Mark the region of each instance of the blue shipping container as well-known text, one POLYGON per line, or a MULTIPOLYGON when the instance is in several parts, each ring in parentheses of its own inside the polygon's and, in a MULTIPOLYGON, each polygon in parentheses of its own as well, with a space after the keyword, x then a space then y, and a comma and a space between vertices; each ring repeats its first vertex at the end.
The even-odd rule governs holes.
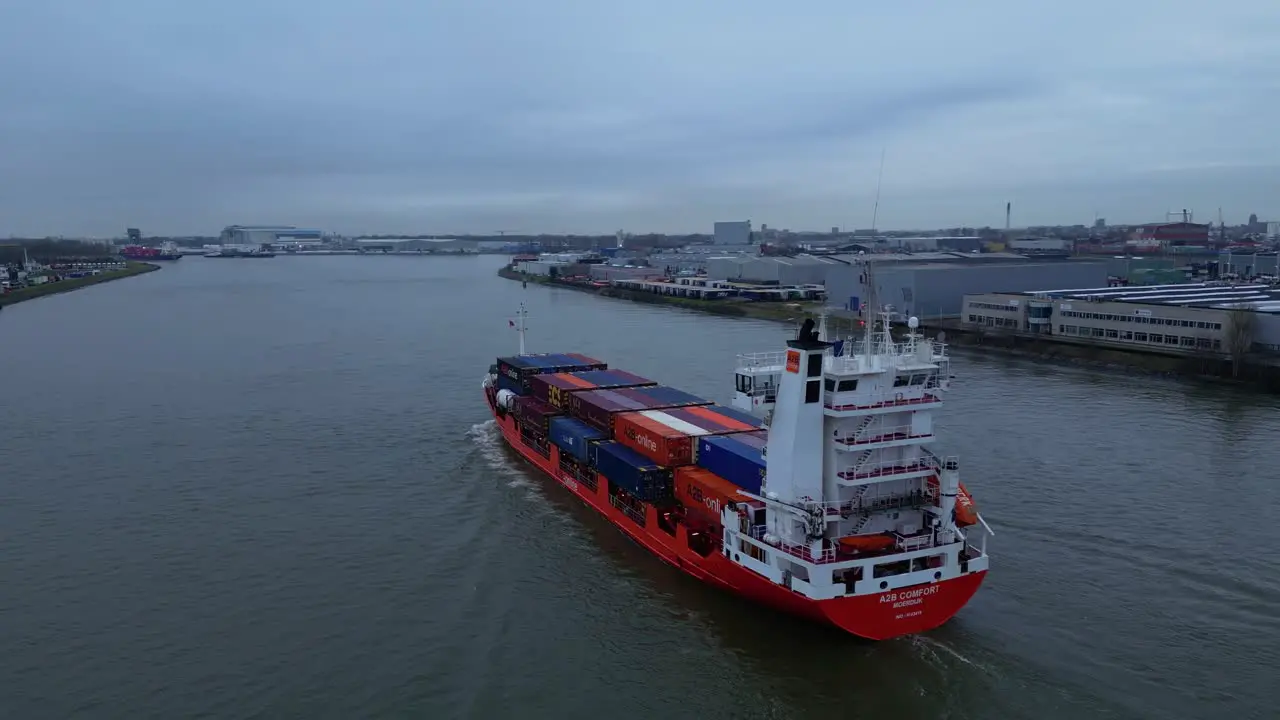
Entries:
POLYGON ((670 469, 659 466, 648 459, 614 441, 606 441, 591 444, 595 469, 614 485, 624 490, 631 495, 645 502, 658 502, 670 499, 673 495, 673 479, 670 469))
POLYGON ((696 465, 728 480, 744 490, 754 494, 760 494, 765 475, 765 455, 759 450, 734 439, 734 435, 699 437, 696 465))
POLYGON ((659 386, 650 386, 630 388, 632 392, 645 395, 659 401, 673 406, 680 405, 710 405, 710 401, 672 387, 657 385, 659 386))
POLYGON ((647 384, 652 385, 657 383, 627 372, 614 369, 606 370, 590 370, 571 373, 575 377, 586 381, 603 388, 612 387, 621 387, 647 384))
POLYGON ((577 419, 563 416, 557 416, 550 419, 548 432, 551 442, 563 451, 584 462, 588 461, 588 450, 592 442, 603 439, 607 439, 607 434, 577 419))
POLYGON ((499 374, 497 380, 497 388, 500 390, 507 390, 518 395, 523 395, 524 391, 520 382, 504 375, 499 374))

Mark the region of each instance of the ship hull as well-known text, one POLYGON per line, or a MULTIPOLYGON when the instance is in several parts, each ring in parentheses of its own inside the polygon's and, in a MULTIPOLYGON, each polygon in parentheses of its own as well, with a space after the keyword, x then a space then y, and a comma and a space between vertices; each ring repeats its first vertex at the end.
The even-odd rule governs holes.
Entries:
POLYGON ((815 601, 730 561, 719 551, 702 556, 688 547, 685 525, 676 525, 674 533, 661 529, 655 508, 647 505, 645 522, 643 526, 609 503, 605 481, 593 489, 560 470, 556 447, 551 444, 545 457, 521 441, 520 432, 513 417, 496 409, 487 392, 486 401, 507 444, 531 464, 604 517, 620 531, 661 560, 697 579, 780 611, 830 625, 863 639, 882 640, 929 631, 945 623, 963 608, 976 592, 985 577, 986 571, 975 572, 950 580, 874 594, 815 601))

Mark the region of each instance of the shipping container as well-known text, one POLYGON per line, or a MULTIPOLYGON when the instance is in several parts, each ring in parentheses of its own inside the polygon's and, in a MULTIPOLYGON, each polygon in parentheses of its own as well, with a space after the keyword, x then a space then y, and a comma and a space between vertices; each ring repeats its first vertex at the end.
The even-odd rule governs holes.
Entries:
POLYGON ((654 384, 653 382, 639 376, 616 370, 589 370, 569 373, 539 374, 531 377, 528 383, 530 394, 551 404, 556 407, 566 407, 569 393, 586 390, 619 388, 654 384))
POLYGON ((737 435, 717 435, 698 438, 697 465, 731 482, 744 490, 756 494, 760 493, 765 474, 766 463, 763 452, 737 439, 737 435))
POLYGON ((750 431, 749 432, 737 433, 733 435, 734 439, 762 451, 766 448, 767 444, 768 434, 768 430, 750 431))
POLYGON ((561 411, 535 398, 523 396, 517 398, 512 408, 512 412, 521 423, 537 429, 539 432, 546 433, 549 427, 548 423, 552 416, 559 415, 561 411))
POLYGON ((672 417, 661 411, 644 411, 628 413, 619 413, 614 418, 614 436, 615 440, 660 465, 675 466, 691 464, 694 456, 696 437, 707 433, 701 428, 672 417))
POLYGON ((705 408, 749 426, 753 430, 766 427, 762 419, 748 412, 731 407, 716 405, 712 405, 705 408))
POLYGON ((499 374, 496 385, 498 390, 507 390, 521 396, 525 392, 519 380, 511 378, 505 375, 499 374))
POLYGON ((671 499, 673 490, 671 470, 660 466, 641 455, 615 441, 601 441, 590 444, 591 463, 599 473, 607 478, 611 484, 625 491, 632 496, 649 503, 659 503, 671 499))
POLYGON ((608 366, 589 357, 576 354, 540 354, 538 355, 522 355, 497 358, 498 375, 508 377, 527 388, 528 379, 539 374, 604 369, 608 366))
POLYGON ((623 397, 613 390, 591 390, 573 393, 569 395, 568 407, 571 414, 604 430, 612 431, 612 417, 613 413, 646 409, 645 405, 638 401, 623 397))
POLYGON ((576 377, 595 384, 597 388, 605 389, 621 387, 656 385, 656 382, 635 374, 626 371, 615 369, 606 369, 604 370, 590 370, 571 373, 576 377))
POLYGON ((717 406, 693 406, 680 408, 668 408, 661 411, 672 417, 700 428, 705 432, 698 434, 721 434, 745 432, 759 429, 760 424, 748 424, 721 412, 721 408, 717 406))
POLYGON ((638 387, 620 389, 616 391, 621 396, 644 403, 646 409, 657 409, 671 407, 706 405, 711 405, 711 401, 701 398, 681 390, 668 386, 654 385, 656 386, 638 387))
POLYGON ((592 370, 608 370, 608 364, 594 358, 578 353, 568 353, 567 356, 585 369, 592 370))
POLYGON ((719 523, 722 509, 732 503, 749 501, 750 499, 742 495, 739 487, 712 472, 696 466, 685 466, 676 469, 674 473, 675 497, 689 512, 696 512, 719 523))
POLYGON ((571 455, 584 462, 588 460, 588 449, 591 443, 603 439, 608 440, 608 434, 575 418, 560 416, 551 418, 549 422, 549 439, 562 451, 571 455))

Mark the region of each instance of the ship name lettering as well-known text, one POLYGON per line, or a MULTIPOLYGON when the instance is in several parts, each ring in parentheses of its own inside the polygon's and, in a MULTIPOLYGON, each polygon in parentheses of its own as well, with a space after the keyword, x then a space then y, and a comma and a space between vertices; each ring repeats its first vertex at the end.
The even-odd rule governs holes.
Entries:
POLYGON ((939 585, 928 585, 930 586, 916 588, 899 592, 892 592, 881 594, 879 603, 895 603, 892 607, 898 607, 915 604, 922 602, 921 598, 935 594, 939 591, 939 585))

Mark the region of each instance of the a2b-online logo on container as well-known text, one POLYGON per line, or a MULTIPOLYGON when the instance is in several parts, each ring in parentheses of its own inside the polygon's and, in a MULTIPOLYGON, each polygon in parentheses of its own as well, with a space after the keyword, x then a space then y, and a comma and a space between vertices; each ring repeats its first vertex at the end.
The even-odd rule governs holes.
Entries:
POLYGON ((646 435, 643 435, 628 427, 625 431, 626 437, 631 440, 651 451, 655 453, 658 449, 656 441, 646 435))

